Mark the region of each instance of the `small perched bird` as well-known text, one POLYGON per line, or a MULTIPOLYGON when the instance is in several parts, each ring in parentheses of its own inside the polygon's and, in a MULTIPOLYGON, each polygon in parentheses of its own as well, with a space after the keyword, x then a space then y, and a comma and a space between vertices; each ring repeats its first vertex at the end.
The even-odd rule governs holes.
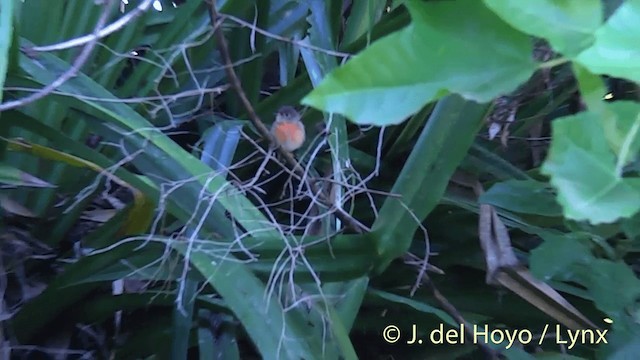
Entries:
POLYGON ((276 114, 276 118, 271 128, 271 132, 278 145, 288 152, 292 152, 298 149, 303 145, 306 135, 304 125, 300 120, 301 116, 292 106, 285 106, 280 108, 276 114))

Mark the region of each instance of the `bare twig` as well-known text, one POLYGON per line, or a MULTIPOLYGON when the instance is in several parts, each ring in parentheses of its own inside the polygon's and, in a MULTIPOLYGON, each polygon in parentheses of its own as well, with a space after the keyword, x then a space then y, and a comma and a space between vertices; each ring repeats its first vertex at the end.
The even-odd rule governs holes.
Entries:
MULTIPOLYGON (((292 153, 286 151, 277 145, 277 143, 268 129, 258 116, 246 95, 243 89, 240 81, 232 65, 232 60, 230 56, 227 42, 221 29, 216 29, 215 34, 216 38, 221 55, 225 64, 225 68, 229 81, 239 97, 253 124, 259 132, 261 136, 269 140, 272 147, 277 149, 276 150, 297 175, 304 179, 305 172, 304 168, 297 162, 292 153)), ((319 199, 323 204, 336 210, 335 215, 357 233, 361 233, 367 230, 365 226, 346 213, 341 207, 331 202, 324 193, 320 191, 315 183, 309 181, 309 188, 313 194, 318 194, 319 199)), ((219 16, 216 9, 216 0, 205 0, 208 4, 209 12, 211 19, 211 24, 215 29, 219 16)))
MULTIPOLYGON (((54 81, 39 91, 21 99, 7 102, 0 105, 0 112, 4 111, 25 105, 40 99, 50 94, 54 90, 76 75, 89 58, 96 44, 98 38, 94 37, 92 41, 88 42, 69 69, 62 74, 54 81)), ((109 15, 109 8, 113 0, 107 0, 104 5, 103 12, 98 20, 93 33, 97 34, 103 27, 106 22, 109 15)))
MULTIPOLYGON (((37 46, 29 49, 30 51, 41 52, 46 52, 62 50, 84 45, 85 44, 94 43, 103 38, 121 29, 130 22, 148 9, 152 4, 154 0, 145 0, 133 10, 129 12, 118 20, 111 24, 103 28, 102 26, 98 27, 98 31, 95 31, 91 34, 86 35, 73 39, 65 41, 61 43, 44 46, 37 46)), ((105 5, 106 8, 110 0, 109 0, 105 5)))
POLYGON ((277 40, 293 44, 297 46, 324 53, 329 55, 346 58, 352 56, 352 54, 325 49, 311 45, 307 44, 303 42, 280 36, 267 31, 258 27, 253 24, 231 15, 225 14, 221 14, 220 17, 229 19, 235 22, 267 37, 277 40))
MULTIPOLYGON (((182 91, 178 93, 171 94, 140 97, 122 98, 110 98, 90 96, 54 90, 49 93, 67 97, 72 97, 83 100, 87 100, 102 103, 125 103, 129 104, 148 103, 152 101, 165 100, 163 101, 173 102, 179 99, 183 98, 199 96, 209 94, 220 94, 229 87, 226 85, 222 85, 211 88, 188 90, 182 91)), ((3 90, 10 91, 38 92, 42 89, 23 87, 7 87, 3 90)))

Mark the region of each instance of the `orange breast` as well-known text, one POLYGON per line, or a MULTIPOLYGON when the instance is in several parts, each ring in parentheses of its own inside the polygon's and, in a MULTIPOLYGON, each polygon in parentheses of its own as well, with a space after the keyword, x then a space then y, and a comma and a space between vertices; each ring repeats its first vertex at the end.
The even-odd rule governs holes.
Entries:
POLYGON ((301 146, 305 139, 305 134, 303 129, 300 123, 292 122, 280 122, 276 123, 273 129, 273 134, 280 145, 284 148, 289 151, 293 151, 301 146))
POLYGON ((300 131, 300 127, 294 123, 282 123, 277 126, 277 132, 279 139, 286 140, 294 141, 298 139, 302 136, 302 132, 300 131))

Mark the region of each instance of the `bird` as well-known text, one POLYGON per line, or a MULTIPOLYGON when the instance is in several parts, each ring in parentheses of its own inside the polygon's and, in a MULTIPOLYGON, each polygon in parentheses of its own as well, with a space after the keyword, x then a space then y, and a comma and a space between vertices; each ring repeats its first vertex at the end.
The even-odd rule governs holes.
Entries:
POLYGON ((271 133, 278 146, 285 150, 285 151, 292 152, 300 148, 304 143, 306 136, 304 124, 301 121, 301 114, 291 106, 283 106, 276 112, 276 118, 271 127, 271 133))

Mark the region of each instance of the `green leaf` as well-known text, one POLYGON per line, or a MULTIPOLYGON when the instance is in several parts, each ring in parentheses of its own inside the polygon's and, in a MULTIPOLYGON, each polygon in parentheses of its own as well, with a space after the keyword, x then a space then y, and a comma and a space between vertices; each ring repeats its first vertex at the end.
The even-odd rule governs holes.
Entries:
MULTIPOLYGON (((13 38, 13 10, 14 0, 2 0, 0 3, 0 89, 4 89, 4 84, 8 67, 8 63, 10 59, 9 54, 13 38)), ((0 101, 2 101, 2 92, 0 92, 0 101)))
POLYGON ((624 311, 625 307, 633 305, 638 297, 640 297, 640 282, 629 266, 622 262, 614 262, 603 259, 597 259, 583 269, 584 282, 593 298, 596 305, 599 309, 609 314, 614 314, 624 311))
POLYGON ((467 153, 485 117, 488 106, 465 100, 459 96, 451 95, 438 102, 392 188, 391 193, 396 194, 401 198, 390 198, 386 199, 373 226, 373 231, 380 234, 377 251, 380 256, 380 263, 377 270, 384 270, 391 260, 405 253, 409 248, 419 225, 436 206, 444 194, 450 178, 467 153))
POLYGON ((486 172, 501 180, 513 179, 518 180, 530 180, 531 176, 521 169, 511 163, 506 159, 491 151, 487 146, 480 143, 474 143, 471 147, 467 159, 471 161, 486 172))
POLYGON ((593 35, 602 23, 603 15, 601 0, 566 0, 562 1, 550 0, 537 0, 534 6, 522 6, 522 1, 516 0, 484 0, 484 3, 505 21, 515 28, 530 35, 546 38, 554 49, 566 56, 576 55, 591 45, 595 39, 593 35))
POLYGON ((621 227, 627 237, 634 239, 640 238, 640 213, 636 213, 632 218, 626 219, 622 222, 621 227))
POLYGON ((561 214, 561 209, 555 200, 554 196, 549 190, 546 184, 533 180, 509 180, 504 182, 498 183, 493 186, 478 199, 480 203, 490 204, 508 210, 521 213, 548 216, 556 216, 561 214))
POLYGON ((268 294, 264 284, 241 263, 230 255, 213 262, 206 252, 188 248, 185 243, 173 242, 171 245, 190 261, 193 266, 201 273, 223 298, 228 306, 238 318, 265 359, 313 359, 315 355, 321 353, 321 339, 307 336, 311 330, 297 310, 284 311, 279 301, 268 294))
POLYGON ((559 274, 568 272, 570 266, 576 263, 588 264, 593 259, 594 259, 588 246, 572 233, 563 235, 546 233, 541 235, 545 241, 539 246, 531 252, 530 261, 530 270, 533 275, 541 280, 546 281, 559 274))
POLYGON ((480 2, 472 0, 421 3, 412 1, 407 3, 413 21, 408 27, 376 42, 345 65, 331 73, 316 89, 303 99, 303 103, 328 112, 337 112, 345 115, 358 124, 389 125, 398 123, 430 102, 452 92, 477 102, 486 102, 499 95, 512 91, 531 76, 536 66, 531 56, 532 46, 528 37, 512 28, 490 11, 480 2))
POLYGON ((572 66, 574 75, 578 83, 578 87, 582 100, 590 111, 602 114, 603 117, 606 117, 607 110, 603 98, 607 92, 606 85, 601 77, 590 72, 589 70, 577 63, 573 63, 572 66))
POLYGON ((638 82, 640 81, 640 53, 637 48, 637 43, 640 36, 640 0, 628 0, 621 5, 602 27, 595 32, 595 43, 589 48, 580 53, 575 60, 595 73, 624 78, 638 82))
POLYGON ((384 1, 359 0, 355 0, 353 3, 351 13, 346 23, 344 37, 342 41, 347 44, 354 42, 357 38, 365 34, 369 37, 373 24, 381 17, 386 5, 384 1))
POLYGON ((627 316, 621 316, 619 317, 611 316, 613 321, 606 338, 607 340, 607 346, 602 346, 598 348, 597 359, 618 360, 622 360, 636 358, 638 353, 640 353, 640 327, 637 322, 637 317, 627 316))
POLYGON ((636 103, 628 101, 617 101, 608 105, 610 117, 604 121, 609 121, 606 125, 608 130, 607 137, 614 151, 618 155, 617 170, 618 172, 622 171, 622 167, 635 159, 640 149, 640 105, 636 103))
MULTIPOLYGON (((554 120, 552 125, 553 137, 548 157, 542 168, 542 172, 551 177, 551 183, 558 191, 558 201, 562 206, 566 218, 579 221, 587 220, 594 224, 612 222, 622 217, 630 217, 640 209, 640 178, 622 178, 621 168, 616 162, 616 156, 611 150, 603 133, 603 126, 594 112, 586 112, 576 115, 554 120)), ((613 106, 612 111, 618 110, 613 106)))

